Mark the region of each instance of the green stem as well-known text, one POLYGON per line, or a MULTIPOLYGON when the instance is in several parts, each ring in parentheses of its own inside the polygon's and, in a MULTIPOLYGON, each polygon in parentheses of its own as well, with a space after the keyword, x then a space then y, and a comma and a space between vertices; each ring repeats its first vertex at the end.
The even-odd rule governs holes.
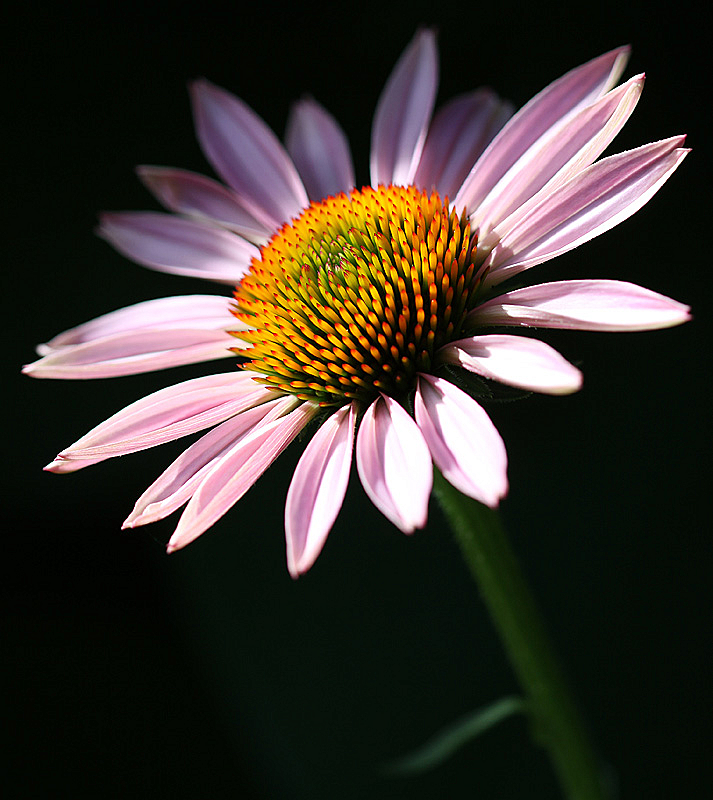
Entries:
POLYGON ((560 783, 564 796, 570 800, 603 800, 607 797, 592 747, 554 654, 539 613, 509 544, 497 513, 460 493, 436 471, 434 489, 445 515, 452 527, 470 570, 476 581, 526 698, 535 740, 546 749, 560 783))

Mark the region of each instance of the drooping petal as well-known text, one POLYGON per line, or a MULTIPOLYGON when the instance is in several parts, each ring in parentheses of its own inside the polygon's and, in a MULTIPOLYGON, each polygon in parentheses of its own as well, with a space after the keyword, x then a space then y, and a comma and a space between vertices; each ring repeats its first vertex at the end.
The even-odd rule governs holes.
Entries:
POLYGON ((139 166, 136 172, 145 185, 164 206, 173 211, 201 219, 215 221, 253 242, 262 243, 268 240, 274 231, 271 227, 259 221, 251 213, 241 206, 237 197, 233 192, 221 184, 197 173, 179 169, 153 166, 139 166))
POLYGON ((138 331, 113 335, 82 344, 62 348, 23 368, 23 372, 38 378, 73 379, 90 379, 115 377, 152 371, 188 364, 219 359, 234 355, 229 348, 239 346, 238 340, 224 331, 215 331, 187 329, 138 331))
POLYGON ((518 159, 493 188, 474 212, 472 219, 479 229, 481 239, 496 224, 517 209, 523 219, 529 212, 526 201, 537 202, 537 193, 548 194, 595 161, 624 125, 635 108, 643 89, 644 75, 638 75, 572 115, 562 124, 550 129, 518 159))
POLYGON ((62 452, 46 469, 53 472, 69 472, 108 458, 149 448, 213 426, 238 413, 273 398, 275 393, 252 380, 258 374, 245 371, 206 376, 186 381, 158 391, 129 405, 103 422, 62 452))
POLYGON ((323 547, 330 530, 342 505, 346 491, 351 467, 356 412, 355 405, 351 404, 340 409, 325 421, 309 443, 296 468, 287 496, 285 508, 285 524, 288 570, 294 578, 305 572, 312 566, 323 547))
POLYGON ((487 378, 528 390, 551 394, 567 394, 581 389, 582 377, 580 371, 544 342, 520 336, 493 334, 477 336, 453 342, 440 350, 438 355, 444 362, 456 364, 487 378))
POLYGON ((180 455, 140 497, 122 527, 129 528, 150 523, 164 518, 188 501, 202 481, 222 457, 244 437, 260 425, 278 418, 288 411, 293 401, 288 397, 281 397, 244 411, 225 421, 203 436, 180 455))
POLYGON ((273 231, 298 215, 309 203, 306 192, 295 167, 276 136, 259 116, 237 97, 205 80, 197 80, 190 87, 197 134, 205 155, 217 172, 238 194, 241 204, 273 231))
POLYGON ((438 59, 434 31, 423 29, 417 33, 400 58, 389 77, 378 101, 372 128, 370 169, 372 187, 382 184, 407 185, 412 182, 423 149, 436 95, 438 80, 438 59))
POLYGON ((432 464, 426 443, 414 421, 400 405, 388 396, 383 395, 370 405, 360 423, 357 439, 356 463, 361 482, 367 494, 376 507, 395 525, 405 533, 411 533, 414 529, 423 527, 426 523, 429 498, 432 486, 432 464))
POLYGON ((420 375, 415 398, 416 421, 429 447, 433 460, 448 481, 460 491, 491 507, 496 507, 507 491, 507 457, 504 444, 497 430, 484 410, 469 396, 446 380, 426 375, 420 375))
POLYGON ((418 168, 413 183, 428 190, 434 189, 442 196, 454 197, 471 169, 492 139, 513 113, 512 105, 501 100, 490 89, 480 89, 474 92, 454 98, 437 111, 431 123, 418 168))
POLYGON ((616 83, 629 57, 629 47, 622 47, 600 56, 569 72, 548 86, 533 98, 508 121, 478 161, 464 182, 455 199, 455 206, 475 209, 505 173, 545 132, 577 110, 591 103, 616 83))
MULTIPOLYGON (((251 433, 243 438, 222 457, 199 485, 183 513, 177 527, 168 544, 168 553, 182 548, 194 540, 228 511, 245 493, 284 450, 315 414, 319 407, 306 401, 289 413, 267 424, 259 426, 251 433)), ((285 398, 290 403, 299 402, 292 398, 285 398)))
POLYGON ((494 285, 522 271, 570 250, 612 228, 633 214, 649 200, 677 168, 688 151, 680 147, 685 138, 679 136, 602 159, 580 173, 546 198, 525 218, 517 221, 511 229, 509 219, 497 226, 482 243, 484 251, 488 250, 492 242, 497 241, 483 265, 491 268, 484 285, 494 285))
POLYGON ((248 269, 252 259, 259 257, 259 250, 255 245, 228 231, 217 229, 212 225, 167 214, 150 212, 124 212, 102 214, 98 233, 123 254, 140 264, 162 272, 201 278, 234 285, 239 282, 248 269))
POLYGON ((512 291, 487 301, 472 313, 471 318, 482 325, 512 325, 581 330, 621 332, 660 329, 680 324, 690 319, 690 308, 662 295, 631 283, 609 280, 574 280, 541 284, 512 291))
POLYGON ((302 178, 309 197, 314 202, 341 192, 349 192, 355 185, 354 170, 348 140, 344 132, 332 115, 312 98, 305 98, 293 106, 287 125, 285 140, 287 149, 302 178))
POLYGON ((181 327, 197 330, 242 330, 245 326, 234 317, 230 310, 232 298, 215 295, 186 295, 155 299, 139 303, 110 312, 59 334, 48 342, 37 347, 38 354, 44 355, 64 347, 82 344, 113 335, 144 330, 176 329, 181 327))

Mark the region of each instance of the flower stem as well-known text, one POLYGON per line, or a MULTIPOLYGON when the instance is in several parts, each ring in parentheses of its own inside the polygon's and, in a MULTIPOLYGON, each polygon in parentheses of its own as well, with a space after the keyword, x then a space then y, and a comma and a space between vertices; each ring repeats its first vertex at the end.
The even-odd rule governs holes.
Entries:
POLYGON ((533 739, 546 749, 565 796, 569 800, 604 800, 608 797, 591 744, 569 691, 530 591, 512 551, 497 513, 476 501, 463 495, 446 481, 437 470, 434 482, 436 496, 455 534, 469 568, 477 583, 525 696, 531 721, 533 739))

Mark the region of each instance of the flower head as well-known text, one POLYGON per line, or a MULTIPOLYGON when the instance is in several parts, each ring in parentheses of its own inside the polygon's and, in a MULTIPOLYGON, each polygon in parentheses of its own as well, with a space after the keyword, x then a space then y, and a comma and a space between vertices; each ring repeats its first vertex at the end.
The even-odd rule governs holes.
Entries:
POLYGON ((334 118, 311 98, 294 105, 284 147, 250 107, 204 80, 190 87, 198 137, 206 157, 226 184, 176 168, 141 167, 138 176, 171 213, 116 213, 103 215, 99 232, 121 252, 149 268, 231 284, 234 294, 167 297, 118 310, 61 334, 38 348, 41 358, 24 370, 35 377, 113 377, 229 356, 237 369, 172 385, 127 406, 60 453, 47 469, 60 474, 208 429, 174 461, 142 495, 124 525, 130 527, 159 520, 187 503, 167 549, 186 546, 222 516, 308 424, 318 423, 293 475, 285 506, 288 569, 295 576, 307 570, 318 555, 343 502, 354 454, 360 481, 375 506, 406 534, 425 525, 434 464, 457 489, 494 508, 507 491, 505 446, 489 418, 467 387, 469 374, 522 389, 555 394, 577 391, 582 374, 545 342, 501 329, 534 327, 616 331, 645 330, 680 324, 688 318, 688 307, 641 287, 612 280, 559 281, 513 289, 505 281, 606 231, 640 209, 677 167, 686 153, 680 136, 597 160, 633 111, 643 87, 643 75, 614 88, 628 56, 625 47, 596 58, 553 82, 517 113, 487 89, 453 99, 433 115, 437 83, 437 51, 433 32, 419 31, 396 65, 379 99, 372 128, 371 186, 356 188, 348 141, 334 118))

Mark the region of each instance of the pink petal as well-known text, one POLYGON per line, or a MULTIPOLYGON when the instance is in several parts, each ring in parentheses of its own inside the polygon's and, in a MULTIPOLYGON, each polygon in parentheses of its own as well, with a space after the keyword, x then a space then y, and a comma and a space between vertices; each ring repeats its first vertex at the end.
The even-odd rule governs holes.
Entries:
POLYGON ((630 283, 610 280, 574 280, 542 284, 513 291, 490 300, 473 311, 470 318, 482 325, 516 325, 549 328, 621 332, 658 329, 678 325, 690 319, 689 307, 662 295, 630 283))
POLYGON ((236 371, 193 379, 165 388, 129 405, 96 427, 60 454, 46 469, 53 472, 66 472, 73 471, 113 456, 122 455, 158 445, 215 425, 238 413, 275 397, 274 392, 256 383, 252 378, 261 377, 256 373, 236 371))
POLYGON ((435 34, 430 30, 422 30, 417 33, 400 58, 388 79, 377 104, 372 130, 371 147, 371 182, 374 187, 383 184, 407 185, 412 182, 426 138, 427 129, 435 100, 438 81, 438 61, 435 34))
MULTIPOLYGON (((292 412, 272 422, 258 427, 242 439, 223 456, 205 478, 193 495, 181 517, 178 525, 168 544, 168 553, 182 548, 194 540, 228 511, 245 493, 284 450, 315 414, 319 408, 311 403, 302 403, 292 412)), ((294 403, 295 398, 287 398, 294 403)))
POLYGON ((625 65, 629 54, 629 48, 622 47, 605 54, 569 72, 545 88, 512 117, 490 144, 466 179, 455 199, 455 205, 460 208, 476 209, 488 193, 508 170, 545 132, 572 113, 594 101, 615 84, 625 65))
POLYGON ((558 352, 544 342, 519 336, 493 334, 477 336, 454 342, 439 350, 439 356, 444 362, 456 364, 487 378, 528 390, 551 394, 565 394, 581 389, 582 377, 580 371, 563 358, 558 352))
POLYGON ((356 462, 359 476, 366 493, 377 508, 395 525, 405 533, 411 533, 414 529, 423 527, 427 519, 428 503, 432 486, 432 465, 427 446, 415 422, 397 402, 383 395, 370 405, 360 423, 357 439, 356 462))
POLYGON ((483 249, 487 251, 491 241, 500 240, 483 264, 491 270, 484 284, 493 285, 522 271, 570 250, 619 224, 648 202, 678 166, 688 151, 680 148, 685 138, 679 136, 602 159, 585 170, 547 197, 525 218, 511 228, 507 219, 483 240, 483 249))
POLYGON ((454 98, 437 111, 431 123, 421 158, 413 183, 428 190, 434 189, 442 196, 454 197, 470 170, 492 139, 512 114, 512 105, 501 100, 490 89, 480 89, 474 92, 454 98))
POLYGON ((114 377, 163 369, 177 366, 222 358, 234 355, 229 348, 239 346, 236 338, 223 331, 183 329, 138 331, 112 335, 89 342, 59 349, 24 367, 23 372, 38 378, 84 379, 114 377))
POLYGON ((155 166, 142 166, 137 168, 137 173, 144 184, 164 206, 173 211, 190 216, 219 223, 253 242, 262 243, 268 240, 274 231, 272 227, 262 223, 240 205, 237 196, 223 185, 204 176, 189 171, 155 166))
POLYGON ((415 398, 416 421, 429 447, 433 460, 448 481, 460 491, 491 507, 497 507, 499 501, 507 492, 507 458, 504 443, 485 411, 469 396, 446 380, 427 375, 420 375, 415 398))
POLYGON ((244 326, 230 312, 232 298, 215 295, 184 295, 157 299, 143 302, 111 312, 57 335, 53 339, 37 348, 39 354, 44 355, 64 347, 82 344, 113 335, 138 331, 181 328, 200 330, 243 330, 244 326))
POLYGON ((287 149, 301 176, 310 199, 316 201, 343 192, 349 192, 355 185, 354 171, 347 137, 332 115, 313 99, 308 98, 294 104, 288 121, 285 139, 287 149))
POLYGON ((125 212, 102 214, 98 233, 123 254, 143 265, 159 271, 216 281, 236 285, 248 270, 251 260, 260 256, 257 247, 236 235, 201 222, 179 218, 172 215, 152 212, 125 212))
POLYGON ((127 528, 147 524, 164 518, 188 501, 199 485, 222 457, 244 437, 260 425, 278 418, 288 411, 293 402, 292 397, 281 397, 240 413, 214 428, 183 452, 141 496, 122 527, 127 528))
POLYGON ((276 136, 259 116, 243 102, 230 93, 204 80, 198 80, 190 86, 197 134, 206 157, 218 173, 238 194, 241 204, 264 224, 273 230, 300 214, 310 203, 295 167, 276 136))
POLYGON ((531 198, 533 207, 537 200, 536 194, 542 190, 540 197, 550 193, 593 162, 613 139, 626 122, 637 104, 643 88, 644 76, 639 75, 570 116, 562 123, 550 129, 531 146, 505 174, 473 213, 473 220, 477 222, 481 238, 496 224, 518 208, 522 219, 528 215, 531 206, 523 204, 531 198))
POLYGON ((288 570, 294 579, 305 572, 313 565, 323 546, 342 505, 347 488, 351 465, 356 412, 355 405, 351 404, 340 409, 325 421, 311 440, 297 466, 288 492, 285 509, 285 522, 288 570))

